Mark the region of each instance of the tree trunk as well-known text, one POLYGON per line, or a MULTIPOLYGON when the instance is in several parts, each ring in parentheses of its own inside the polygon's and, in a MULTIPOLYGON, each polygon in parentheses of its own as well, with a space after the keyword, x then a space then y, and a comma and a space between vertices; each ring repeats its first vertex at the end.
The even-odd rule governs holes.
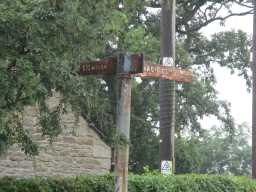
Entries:
MULTIPOLYGON (((160 81, 160 94, 159 98, 160 108, 160 165, 163 160, 172 161, 173 173, 174 173, 175 164, 174 151, 174 143, 175 121, 175 81, 171 81, 162 79, 160 81)), ((173 65, 175 65, 175 4, 176 4, 175 0, 163 0, 161 5, 162 9, 161 22, 161 59, 163 64, 164 58, 168 57, 172 57, 173 61, 173 65)))
POLYGON ((253 61, 252 65, 253 83, 253 93, 252 97, 253 102, 252 107, 252 178, 255 179, 256 179, 256 0, 253 0, 254 13, 253 20, 253 61))

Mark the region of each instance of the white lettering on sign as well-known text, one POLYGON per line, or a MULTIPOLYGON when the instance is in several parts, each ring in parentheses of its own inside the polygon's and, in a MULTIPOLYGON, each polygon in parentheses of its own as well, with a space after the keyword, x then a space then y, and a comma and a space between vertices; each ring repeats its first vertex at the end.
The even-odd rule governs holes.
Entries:
POLYGON ((174 66, 174 61, 172 57, 163 57, 162 62, 163 66, 170 66, 168 67, 173 66, 174 66))
POLYGON ((171 175, 172 173, 172 161, 167 161, 163 160, 165 161, 161 161, 161 173, 164 175, 171 175))
POLYGON ((161 65, 151 64, 145 64, 144 66, 143 73, 136 74, 136 76, 143 77, 159 77, 165 79, 173 80, 181 82, 191 82, 192 80, 192 72, 188 70, 180 69, 174 67, 170 67, 161 65))

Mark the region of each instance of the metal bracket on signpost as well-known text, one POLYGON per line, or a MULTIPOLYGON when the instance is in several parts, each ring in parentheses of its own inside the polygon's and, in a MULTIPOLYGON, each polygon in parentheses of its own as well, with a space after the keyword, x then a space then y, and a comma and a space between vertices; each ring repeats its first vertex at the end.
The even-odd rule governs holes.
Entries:
POLYGON ((144 68, 144 55, 142 54, 138 55, 132 54, 119 54, 118 58, 117 73, 117 74, 122 75, 129 75, 138 73, 142 73, 144 68))
POLYGON ((120 54, 118 58, 117 73, 121 75, 122 74, 128 74, 130 71, 132 62, 131 61, 131 55, 120 54))

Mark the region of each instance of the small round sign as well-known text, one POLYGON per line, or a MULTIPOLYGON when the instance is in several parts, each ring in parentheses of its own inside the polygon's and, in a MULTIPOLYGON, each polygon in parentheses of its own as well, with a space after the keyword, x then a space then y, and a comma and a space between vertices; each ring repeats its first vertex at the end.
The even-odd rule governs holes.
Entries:
POLYGON ((173 66, 174 66, 174 61, 172 57, 163 57, 162 62, 163 66, 170 66, 168 67, 173 66))

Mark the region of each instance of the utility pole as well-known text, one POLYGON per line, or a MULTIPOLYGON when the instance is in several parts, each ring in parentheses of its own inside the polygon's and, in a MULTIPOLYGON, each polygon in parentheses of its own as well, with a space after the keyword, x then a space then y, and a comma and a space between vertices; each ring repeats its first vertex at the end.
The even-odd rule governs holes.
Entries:
MULTIPOLYGON (((163 163, 168 164, 171 168, 172 173, 176 172, 175 171, 174 145, 175 123, 175 82, 173 79, 172 81, 164 79, 160 79, 160 94, 159 98, 160 108, 160 166, 162 171, 163 163)), ((161 40, 161 57, 162 65, 168 65, 174 67, 175 65, 175 31, 176 33, 175 26, 176 14, 175 10, 176 2, 175 0, 162 0, 161 3, 162 12, 161 13, 161 24, 160 28, 161 34, 160 32, 161 40)))
POLYGON ((256 0, 252 0, 254 12, 253 15, 253 53, 252 68, 253 84, 252 101, 253 99, 252 106, 252 178, 255 179, 256 179, 256 0))

